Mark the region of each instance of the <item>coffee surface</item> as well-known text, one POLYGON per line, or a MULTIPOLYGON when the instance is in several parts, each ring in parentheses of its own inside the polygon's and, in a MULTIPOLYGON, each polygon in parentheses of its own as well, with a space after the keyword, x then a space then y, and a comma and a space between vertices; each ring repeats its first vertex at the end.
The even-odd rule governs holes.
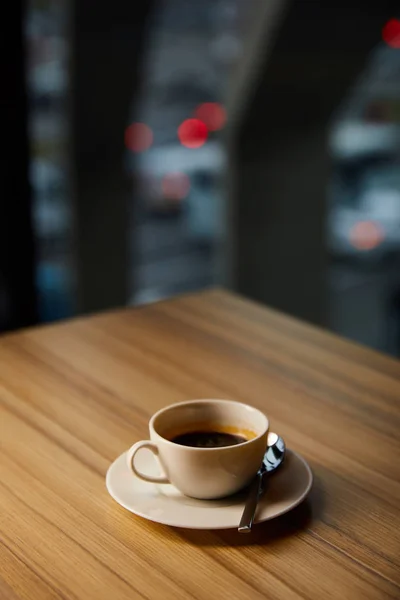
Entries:
POLYGON ((214 431, 191 431, 174 437, 171 441, 178 444, 186 446, 202 448, 214 448, 238 445, 249 440, 243 435, 214 431))

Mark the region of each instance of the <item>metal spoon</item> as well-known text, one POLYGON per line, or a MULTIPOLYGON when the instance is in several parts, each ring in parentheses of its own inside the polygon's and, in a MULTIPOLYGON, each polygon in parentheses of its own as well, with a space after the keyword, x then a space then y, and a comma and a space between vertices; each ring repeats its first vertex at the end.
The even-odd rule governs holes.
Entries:
POLYGON ((275 472, 280 467, 283 462, 285 454, 285 443, 281 437, 274 433, 268 433, 268 446, 264 456, 262 464, 255 478, 251 484, 243 513, 238 529, 239 533, 250 533, 252 528, 259 498, 264 490, 267 478, 275 472))

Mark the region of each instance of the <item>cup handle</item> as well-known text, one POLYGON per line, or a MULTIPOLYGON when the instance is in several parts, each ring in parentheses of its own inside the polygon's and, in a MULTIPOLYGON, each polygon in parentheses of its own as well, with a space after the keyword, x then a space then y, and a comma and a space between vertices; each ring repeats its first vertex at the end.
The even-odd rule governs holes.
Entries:
POLYGON ((148 449, 156 456, 159 454, 158 449, 156 444, 150 441, 139 441, 130 448, 127 453, 127 462, 128 466, 133 473, 139 478, 143 480, 148 482, 159 483, 170 483, 168 478, 164 475, 149 475, 138 470, 135 464, 135 456, 139 450, 143 448, 148 449))

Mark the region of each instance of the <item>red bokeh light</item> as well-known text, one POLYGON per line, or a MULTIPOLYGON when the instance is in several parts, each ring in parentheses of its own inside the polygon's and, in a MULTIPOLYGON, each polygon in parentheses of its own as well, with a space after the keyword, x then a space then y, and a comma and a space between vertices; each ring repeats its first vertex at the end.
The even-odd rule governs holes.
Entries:
POLYGON ((371 250, 379 246, 385 238, 385 234, 383 228, 377 223, 373 221, 360 221, 353 226, 350 232, 350 243, 357 249, 363 251, 371 250))
POLYGON ((125 146, 131 151, 137 153, 142 152, 148 150, 151 146, 153 142, 153 133, 151 129, 146 124, 142 123, 132 123, 125 131, 124 140, 125 138, 125 146))
POLYGON ((221 104, 217 103, 208 103, 204 103, 197 107, 194 115, 206 125, 209 131, 215 131, 219 130, 223 128, 226 122, 227 117, 225 108, 221 104))
POLYGON ((384 26, 382 32, 382 37, 385 43, 391 47, 396 49, 400 49, 400 20, 392 18, 384 26))
POLYGON ((171 200, 179 201, 184 200, 187 196, 190 190, 190 180, 188 176, 184 173, 177 172, 175 173, 170 173, 164 176, 161 183, 163 195, 167 198, 171 200))
POLYGON ((178 137, 182 145, 186 146, 188 148, 198 148, 202 146, 206 142, 208 135, 208 131, 205 123, 198 119, 187 119, 179 126, 178 131, 178 137))

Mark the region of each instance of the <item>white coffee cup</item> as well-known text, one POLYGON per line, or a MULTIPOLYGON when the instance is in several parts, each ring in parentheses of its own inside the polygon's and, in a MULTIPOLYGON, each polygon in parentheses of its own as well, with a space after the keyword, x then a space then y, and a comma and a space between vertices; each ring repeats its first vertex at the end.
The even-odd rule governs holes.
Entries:
POLYGON ((149 423, 150 440, 137 442, 127 453, 127 463, 135 475, 143 480, 159 484, 171 483, 185 495, 201 499, 214 499, 233 494, 248 484, 255 475, 260 466, 266 449, 269 426, 268 418, 259 410, 248 405, 234 401, 212 399, 208 400, 194 400, 168 406, 154 414, 149 423), (242 436, 247 440, 236 445, 206 448, 181 445, 171 440, 182 434, 197 431, 211 431, 213 430, 242 436), (157 458, 163 474, 158 476, 140 472, 135 464, 135 455, 142 449, 150 449, 157 458))

